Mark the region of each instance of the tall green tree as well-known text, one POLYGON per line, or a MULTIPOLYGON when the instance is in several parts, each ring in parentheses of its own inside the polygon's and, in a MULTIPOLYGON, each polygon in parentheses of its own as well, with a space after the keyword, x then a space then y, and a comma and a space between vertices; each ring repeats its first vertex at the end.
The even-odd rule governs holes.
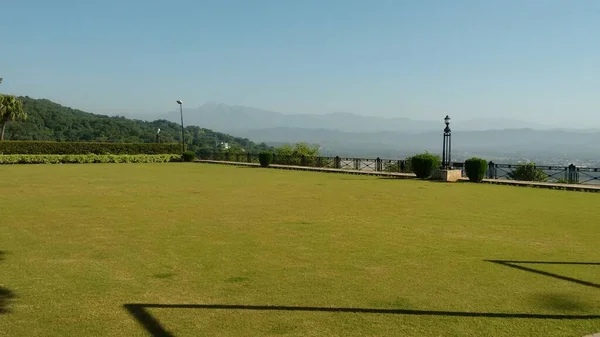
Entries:
POLYGON ((2 125, 0 136, 0 141, 3 141, 6 127, 9 122, 14 121, 24 120, 27 118, 27 114, 24 111, 22 102, 16 96, 10 95, 0 95, 0 122, 2 125))

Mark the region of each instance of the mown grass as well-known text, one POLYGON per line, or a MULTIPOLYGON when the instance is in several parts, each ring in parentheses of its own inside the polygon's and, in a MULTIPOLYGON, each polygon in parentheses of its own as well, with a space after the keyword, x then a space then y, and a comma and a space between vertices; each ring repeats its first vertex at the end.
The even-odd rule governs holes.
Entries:
POLYGON ((600 201, 598 194, 461 183, 447 184, 346 175, 185 163, 162 164, 111 164, 0 166, 0 252, 0 290, 12 296, 0 302, 7 312, 0 314, 0 336, 148 336, 148 332, 124 308, 125 303, 272 306, 296 306, 319 308, 403 309, 403 313, 380 313, 192 308, 151 308, 145 309, 173 336, 582 336, 600 331, 600 319, 554 319, 450 316, 450 312, 503 314, 600 315, 599 265, 525 264, 520 265, 590 283, 586 285, 517 269, 485 260, 515 260, 572 262, 600 262, 597 206, 600 201), (437 311, 436 315, 417 315, 423 311, 437 311))

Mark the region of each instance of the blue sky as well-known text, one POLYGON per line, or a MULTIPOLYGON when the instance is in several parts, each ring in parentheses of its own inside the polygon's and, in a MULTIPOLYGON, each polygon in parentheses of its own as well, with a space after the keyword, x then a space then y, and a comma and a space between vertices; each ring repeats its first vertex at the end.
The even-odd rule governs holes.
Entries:
POLYGON ((70 0, 20 0, 3 3, 0 30, 2 37, 0 60, 0 92, 50 99, 91 112, 114 114, 155 114, 178 109, 175 100, 182 99, 187 107, 196 107, 208 101, 251 106, 288 113, 323 113, 341 111, 370 115, 438 119, 449 113, 454 119, 489 118, 511 118, 572 126, 600 126, 600 1, 594 0, 453 0, 363 0, 218 0, 212 1, 190 0, 115 0, 92 1, 70 0))

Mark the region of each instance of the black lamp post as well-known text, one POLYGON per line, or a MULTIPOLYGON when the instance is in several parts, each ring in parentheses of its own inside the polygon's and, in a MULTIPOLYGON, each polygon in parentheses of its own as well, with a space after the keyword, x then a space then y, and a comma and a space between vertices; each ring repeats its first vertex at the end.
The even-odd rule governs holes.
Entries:
POLYGON ((159 134, 161 130, 159 129, 161 128, 158 128, 156 136, 156 143, 160 143, 160 138, 159 134))
POLYGON ((181 127, 182 145, 182 153, 186 152, 185 151, 185 147, 184 130, 183 118, 182 109, 182 102, 181 100, 177 100, 177 104, 178 103, 180 107, 181 123, 181 127))
POLYGON ((447 115, 444 119, 445 125, 446 125, 444 131, 443 138, 442 169, 446 169, 450 168, 451 160, 451 130, 449 126, 451 118, 447 115))

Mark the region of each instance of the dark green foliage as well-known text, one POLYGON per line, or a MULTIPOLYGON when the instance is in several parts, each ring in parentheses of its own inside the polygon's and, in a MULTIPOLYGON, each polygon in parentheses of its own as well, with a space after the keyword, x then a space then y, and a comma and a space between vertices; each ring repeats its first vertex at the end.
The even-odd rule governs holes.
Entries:
POLYGON ((196 157, 196 156, 195 152, 191 151, 187 151, 182 154, 182 160, 185 162, 193 162, 196 157))
POLYGON ((117 143, 95 142, 64 142, 42 141, 2 141, 0 144, 0 154, 113 154, 117 155, 128 154, 170 154, 180 152, 180 144, 174 143, 117 143))
POLYGON ((523 181, 531 181, 544 182, 548 180, 548 176, 543 170, 536 167, 535 163, 530 163, 526 164, 519 165, 512 171, 507 176, 511 179, 523 181))
MULTIPOLYGON (((89 113, 63 106, 46 99, 35 99, 28 97, 18 97, 22 102, 24 111, 28 116, 27 120, 17 123, 9 123, 6 128, 5 140, 35 140, 67 142, 100 142, 123 143, 155 143, 157 139, 157 131, 160 127, 159 143, 181 143, 181 125, 162 119, 151 122, 89 113)), ((223 143, 228 143, 231 149, 243 149, 248 152, 255 153, 272 148, 263 143, 257 144, 247 139, 233 136, 194 126, 186 126, 184 132, 186 147, 199 155, 200 151, 220 152, 223 143)), ((170 153, 181 153, 181 147, 176 151, 170 153)))
POLYGON ((481 182, 484 178, 487 172, 488 164, 486 160, 476 157, 466 159, 465 164, 465 171, 470 181, 475 182, 481 182))
POLYGON ((426 153, 419 154, 412 157, 411 158, 412 169, 416 176, 421 179, 425 179, 430 178, 434 171, 440 167, 441 163, 441 159, 439 155, 435 155, 425 152, 426 153))
POLYGON ((15 96, 11 95, 0 95, 0 141, 4 140, 5 131, 8 123, 11 122, 26 120, 28 115, 24 112, 22 103, 20 99, 15 96))
POLYGON ((259 161, 261 166, 263 167, 267 167, 272 163, 273 159, 273 153, 269 152, 263 152, 259 153, 259 161))

